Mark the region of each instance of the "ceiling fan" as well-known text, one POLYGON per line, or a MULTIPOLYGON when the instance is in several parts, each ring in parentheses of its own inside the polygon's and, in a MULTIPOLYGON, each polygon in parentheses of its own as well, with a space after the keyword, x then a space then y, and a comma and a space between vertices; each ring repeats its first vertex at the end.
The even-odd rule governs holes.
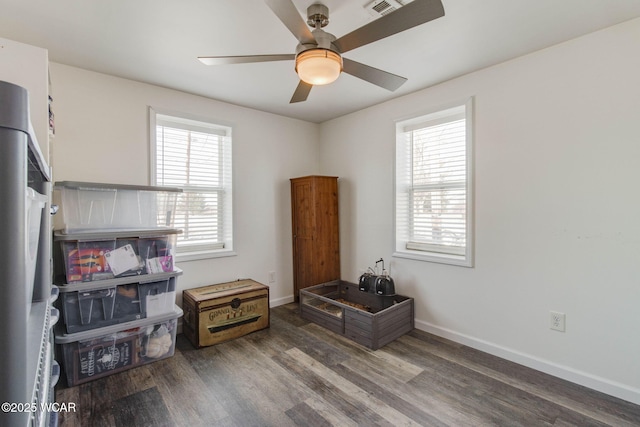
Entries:
POLYGON ((329 9, 321 4, 313 4, 308 7, 306 24, 298 12, 292 0, 264 0, 269 7, 299 41, 295 54, 231 56, 203 56, 197 58, 206 65, 213 65, 295 60, 296 64, 295 69, 301 79, 289 103, 305 101, 314 85, 328 84, 336 80, 342 71, 391 91, 400 87, 407 79, 403 77, 342 57, 343 54, 349 51, 444 16, 444 10, 441 0, 416 0, 339 38, 322 30, 328 24, 329 9), (311 32, 307 25, 314 27, 311 32))

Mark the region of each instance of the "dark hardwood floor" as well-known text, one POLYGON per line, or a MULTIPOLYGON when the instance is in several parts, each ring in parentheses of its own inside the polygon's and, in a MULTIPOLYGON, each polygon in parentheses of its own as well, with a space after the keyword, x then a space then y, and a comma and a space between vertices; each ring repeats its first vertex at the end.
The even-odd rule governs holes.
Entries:
POLYGON ((60 413, 61 426, 305 426, 411 426, 640 426, 640 407, 420 331, 415 330, 377 351, 371 351, 298 317, 297 303, 271 309, 271 327, 232 341, 197 350, 179 334, 174 357, 71 388, 57 387, 56 400, 62 403, 76 403, 77 412, 60 413))

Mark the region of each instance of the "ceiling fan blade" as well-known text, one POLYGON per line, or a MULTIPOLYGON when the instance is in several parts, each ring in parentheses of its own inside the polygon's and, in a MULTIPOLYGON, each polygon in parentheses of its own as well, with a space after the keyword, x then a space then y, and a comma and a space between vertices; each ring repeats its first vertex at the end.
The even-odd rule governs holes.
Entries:
POLYGON ((312 85, 301 80, 300 81, 290 101, 292 103, 302 102, 306 100, 308 96, 313 85, 312 85))
POLYGON ((283 54, 279 55, 275 55, 257 55, 235 56, 209 56, 197 57, 201 62, 207 65, 218 65, 231 64, 248 63, 265 62, 287 60, 295 60, 295 54, 283 54))
POLYGON ((265 0, 266 3, 276 15, 297 39, 301 44, 316 44, 315 39, 306 23, 302 18, 295 6, 291 0, 265 0))
POLYGON ((345 58, 343 58, 343 71, 349 74, 386 89, 390 91, 394 91, 407 81, 407 79, 379 69, 345 58))
POLYGON ((341 37, 334 42, 340 53, 344 53, 354 49, 425 23, 438 18, 444 16, 444 10, 441 0, 414 0, 414 1, 392 12, 341 37))

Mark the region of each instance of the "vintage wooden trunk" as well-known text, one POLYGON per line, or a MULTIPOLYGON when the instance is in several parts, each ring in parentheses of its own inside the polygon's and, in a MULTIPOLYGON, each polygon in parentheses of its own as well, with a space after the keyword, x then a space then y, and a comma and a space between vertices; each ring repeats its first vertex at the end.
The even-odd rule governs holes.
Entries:
POLYGON ((414 303, 413 298, 399 295, 383 296, 359 291, 357 284, 340 280, 336 280, 300 290, 300 311, 301 317, 314 322, 369 348, 376 350, 414 329, 414 303))
POLYGON ((217 284, 183 291, 183 332, 196 348, 209 346, 245 335, 249 333, 269 327, 269 287, 253 280, 247 279, 232 282, 217 284))

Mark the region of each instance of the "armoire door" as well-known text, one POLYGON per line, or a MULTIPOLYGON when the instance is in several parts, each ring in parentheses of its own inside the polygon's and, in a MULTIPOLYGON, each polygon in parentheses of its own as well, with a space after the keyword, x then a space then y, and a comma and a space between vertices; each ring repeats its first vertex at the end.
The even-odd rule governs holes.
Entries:
POLYGON ((293 263, 294 267, 294 296, 297 302, 299 295, 299 290, 308 287, 340 278, 340 270, 337 177, 315 176, 291 179, 292 200, 293 263))
POLYGON ((294 289, 294 297, 297 302, 300 289, 308 286, 313 280, 313 231, 314 213, 313 207, 312 182, 309 180, 292 180, 292 221, 293 243, 294 289))

